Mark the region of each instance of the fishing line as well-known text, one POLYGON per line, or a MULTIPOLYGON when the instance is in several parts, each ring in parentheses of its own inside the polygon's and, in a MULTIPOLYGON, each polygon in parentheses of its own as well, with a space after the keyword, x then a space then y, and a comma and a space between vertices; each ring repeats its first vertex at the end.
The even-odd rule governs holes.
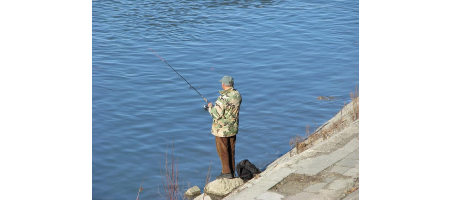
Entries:
POLYGON ((210 103, 207 99, 196 90, 184 77, 180 74, 168 63, 160 56, 154 51, 152 50, 153 49, 147 48, 151 51, 156 55, 164 62, 175 72, 187 83, 191 86, 189 87, 193 89, 201 96, 202 96, 204 100, 208 103, 210 103))

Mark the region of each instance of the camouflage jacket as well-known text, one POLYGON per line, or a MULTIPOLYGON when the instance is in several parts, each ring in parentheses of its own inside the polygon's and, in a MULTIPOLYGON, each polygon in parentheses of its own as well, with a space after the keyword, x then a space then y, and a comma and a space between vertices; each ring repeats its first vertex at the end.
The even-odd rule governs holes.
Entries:
POLYGON ((230 137, 235 135, 238 133, 239 119, 239 111, 242 100, 240 93, 232 87, 228 89, 220 92, 222 94, 218 98, 213 107, 209 107, 208 110, 213 119, 213 122, 211 132, 214 135, 218 137, 230 137))

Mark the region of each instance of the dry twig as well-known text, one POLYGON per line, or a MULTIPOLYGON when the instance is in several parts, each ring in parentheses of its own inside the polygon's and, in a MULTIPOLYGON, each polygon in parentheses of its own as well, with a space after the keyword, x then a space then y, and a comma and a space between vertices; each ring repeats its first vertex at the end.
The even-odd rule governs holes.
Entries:
POLYGON ((144 181, 146 177, 145 176, 141 183, 137 196, 137 199, 135 200, 139 200, 139 195, 141 191, 142 193, 143 188, 142 187, 143 181, 144 181))
POLYGON ((162 179, 166 197, 166 199, 173 200, 177 199, 179 198, 179 194, 178 173, 178 157, 175 164, 175 159, 173 153, 174 144, 172 144, 172 160, 170 166, 168 165, 167 156, 167 150, 166 153, 166 157, 165 168, 166 170, 164 176, 161 177, 162 179))

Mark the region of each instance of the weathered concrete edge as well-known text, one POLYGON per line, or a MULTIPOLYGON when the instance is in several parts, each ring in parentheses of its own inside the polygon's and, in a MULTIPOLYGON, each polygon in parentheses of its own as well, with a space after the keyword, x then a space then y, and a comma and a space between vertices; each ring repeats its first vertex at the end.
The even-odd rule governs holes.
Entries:
MULTIPOLYGON (((359 137, 359 119, 350 123, 346 127, 334 134, 324 142, 322 139, 314 142, 311 148, 299 154, 292 156, 294 149, 288 152, 270 164, 263 173, 260 174, 259 178, 254 178, 243 185, 237 188, 226 197, 223 199, 238 199, 234 196, 238 195, 240 200, 243 196, 245 198, 254 198, 255 190, 261 193, 265 192, 287 176, 296 171, 298 173, 297 169, 291 169, 289 166, 302 160, 309 158, 313 158, 317 156, 321 153, 326 153, 333 154, 334 152, 328 152, 318 151, 322 146, 327 145, 326 143, 339 141, 345 138, 350 138, 359 137), (253 192, 245 189, 252 187, 253 192), (259 184, 261 181, 265 182, 260 187, 259 184), (349 129, 356 128, 356 132, 349 129), (275 173, 278 171, 277 175, 271 173, 275 173)), ((342 109, 332 118, 317 129, 315 133, 328 126, 340 119, 350 119, 350 112, 353 108, 351 103, 348 104, 342 109)), ((354 143, 355 142, 359 143, 359 139, 357 140, 352 139, 352 140, 346 142, 341 149, 345 149, 345 146, 350 142, 354 143)), ((341 155, 345 156, 352 152, 348 149, 341 155)))
POLYGON ((264 193, 284 179, 284 178, 293 173, 311 175, 315 175, 319 173, 358 149, 358 138, 354 138, 343 147, 327 155, 322 155, 318 157, 301 159, 299 158, 290 160, 289 162, 286 162, 275 167, 276 169, 272 169, 273 172, 262 178, 256 183, 245 189, 235 193, 229 195, 223 200, 242 199, 254 199, 258 197, 264 193), (317 164, 317 159, 320 159, 319 163, 321 162, 325 163, 318 167, 314 166, 310 166, 311 162, 309 160, 313 159, 315 164, 317 164))

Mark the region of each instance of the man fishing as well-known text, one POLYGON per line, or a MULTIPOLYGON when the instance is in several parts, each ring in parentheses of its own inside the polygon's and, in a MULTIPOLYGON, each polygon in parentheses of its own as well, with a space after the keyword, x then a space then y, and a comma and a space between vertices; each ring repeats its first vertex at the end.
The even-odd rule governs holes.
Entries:
POLYGON ((232 77, 228 76, 224 76, 220 81, 222 84, 223 91, 219 91, 221 95, 218 98, 213 107, 213 103, 208 103, 208 111, 213 119, 211 133, 215 135, 216 147, 222 166, 221 174, 216 179, 227 178, 231 179, 235 177, 235 152, 236 136, 238 132, 239 122, 239 112, 242 99, 240 93, 234 87, 234 81, 232 77))
POLYGON ((213 118, 213 122, 211 132, 215 137, 217 151, 222 164, 222 169, 221 174, 216 179, 225 178, 234 178, 235 166, 235 154, 236 134, 238 133, 239 119, 239 111, 242 100, 240 93, 234 88, 234 81, 232 77, 228 76, 224 76, 219 82, 222 82, 223 91, 220 91, 220 95, 214 105, 211 103, 202 95, 180 74, 168 63, 152 49, 148 48, 151 51, 156 55, 184 80, 193 89, 208 103, 206 108, 213 118))

